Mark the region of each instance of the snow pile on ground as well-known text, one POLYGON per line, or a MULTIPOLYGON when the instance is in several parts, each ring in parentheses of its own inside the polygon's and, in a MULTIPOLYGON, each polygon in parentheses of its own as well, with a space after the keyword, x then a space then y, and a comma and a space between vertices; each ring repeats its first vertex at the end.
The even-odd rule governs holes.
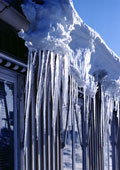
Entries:
MULTIPOLYGON (((119 87, 120 65, 120 58, 111 50, 108 47, 99 35, 92 29, 84 23, 77 13, 73 6, 72 0, 45 0, 44 4, 40 5, 35 3, 30 0, 27 4, 22 5, 22 8, 27 18, 31 22, 30 29, 26 33, 22 30, 19 34, 22 38, 26 40, 26 45, 30 48, 42 50, 49 50, 59 54, 65 55, 69 55, 71 59, 71 73, 79 82, 79 84, 86 86, 91 88, 93 92, 95 88, 94 79, 100 81, 104 78, 104 84, 109 81, 109 83, 113 84, 113 82, 119 87)), ((119 88, 117 88, 117 92, 118 94, 119 88)))

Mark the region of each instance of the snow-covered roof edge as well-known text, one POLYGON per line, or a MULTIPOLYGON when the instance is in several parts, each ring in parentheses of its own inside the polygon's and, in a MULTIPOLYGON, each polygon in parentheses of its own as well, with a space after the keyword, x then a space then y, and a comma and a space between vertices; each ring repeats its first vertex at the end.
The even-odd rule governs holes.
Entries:
POLYGON ((82 20, 77 13, 73 5, 72 0, 66 0, 68 1, 63 0, 59 1, 51 0, 52 1, 46 0, 43 5, 39 5, 29 0, 29 3, 22 5, 23 10, 27 18, 31 24, 29 29, 26 33, 22 31, 18 34, 26 40, 26 44, 29 48, 33 48, 41 50, 49 50, 59 54, 65 55, 69 55, 71 58, 71 69, 72 69, 71 73, 75 76, 75 72, 78 72, 80 82, 86 82, 89 86, 91 79, 104 80, 105 85, 105 81, 113 83, 114 82, 119 88, 120 64, 120 59, 106 44, 97 32, 95 31, 86 24, 82 20))

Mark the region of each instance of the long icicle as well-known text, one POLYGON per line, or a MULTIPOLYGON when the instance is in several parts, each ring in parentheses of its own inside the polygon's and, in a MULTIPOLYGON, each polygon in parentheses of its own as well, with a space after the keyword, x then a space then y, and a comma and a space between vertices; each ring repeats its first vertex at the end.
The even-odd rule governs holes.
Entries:
POLYGON ((27 96, 26 100, 25 104, 26 102, 25 108, 26 106, 25 111, 26 115, 25 124, 25 130, 24 145, 24 149, 27 145, 26 146, 27 140, 27 136, 29 125, 29 121, 30 107, 31 98, 32 90, 33 81, 34 75, 34 70, 36 58, 36 52, 34 56, 30 55, 32 56, 28 56, 30 57, 30 65, 29 76, 27 84, 28 83, 27 87, 28 85, 28 91, 26 95, 27 96))
POLYGON ((46 149, 47 143, 47 139, 46 135, 47 131, 46 126, 46 110, 47 112, 46 108, 47 109, 46 105, 47 101, 47 93, 46 95, 47 91, 47 82, 48 68, 49 56, 49 52, 47 52, 46 57, 45 70, 44 81, 43 94, 44 92, 43 99, 43 158, 44 170, 47 170, 47 161, 46 163, 47 159, 47 147, 46 149))
POLYGON ((42 158, 42 136, 41 121, 42 123, 41 118, 41 114, 42 116, 41 109, 42 102, 43 90, 43 85, 44 79, 43 74, 44 70, 45 58, 44 52, 42 52, 42 55, 40 52, 39 57, 41 58, 41 62, 40 65, 41 63, 41 68, 39 81, 38 85, 39 83, 38 87, 36 101, 36 110, 37 126, 37 130, 38 146, 38 170, 41 170, 43 166, 41 165, 43 165, 42 158))

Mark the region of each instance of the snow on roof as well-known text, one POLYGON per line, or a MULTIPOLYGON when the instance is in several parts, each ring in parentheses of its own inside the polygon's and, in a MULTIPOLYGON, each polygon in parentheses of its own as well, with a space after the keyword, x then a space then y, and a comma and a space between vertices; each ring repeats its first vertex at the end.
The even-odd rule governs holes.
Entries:
POLYGON ((106 44, 100 36, 100 35, 87 25, 83 21, 79 16, 76 11, 73 5, 72 0, 60 0, 62 1, 54 0, 46 0, 43 5, 39 5, 29 0, 29 3, 21 6, 27 18, 31 24, 29 31, 24 34, 23 30, 18 34, 26 40, 27 46, 38 49, 50 50, 63 55, 67 55, 72 56, 71 63, 71 68, 75 68, 72 71, 73 75, 75 73, 75 69, 79 73, 79 77, 87 82, 88 77, 91 75, 100 79, 107 76, 107 79, 118 81, 120 74, 120 59, 106 44))

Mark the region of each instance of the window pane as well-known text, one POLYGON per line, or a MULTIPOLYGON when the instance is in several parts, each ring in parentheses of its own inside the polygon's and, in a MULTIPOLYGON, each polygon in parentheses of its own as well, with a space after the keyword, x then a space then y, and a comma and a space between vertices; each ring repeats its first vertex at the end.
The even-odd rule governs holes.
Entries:
POLYGON ((14 114, 13 107, 14 89, 14 84, 10 82, 0 79, 0 170, 13 170, 14 168, 14 150, 13 148, 14 144, 14 140, 13 136, 14 136, 13 132, 14 126, 14 114))

